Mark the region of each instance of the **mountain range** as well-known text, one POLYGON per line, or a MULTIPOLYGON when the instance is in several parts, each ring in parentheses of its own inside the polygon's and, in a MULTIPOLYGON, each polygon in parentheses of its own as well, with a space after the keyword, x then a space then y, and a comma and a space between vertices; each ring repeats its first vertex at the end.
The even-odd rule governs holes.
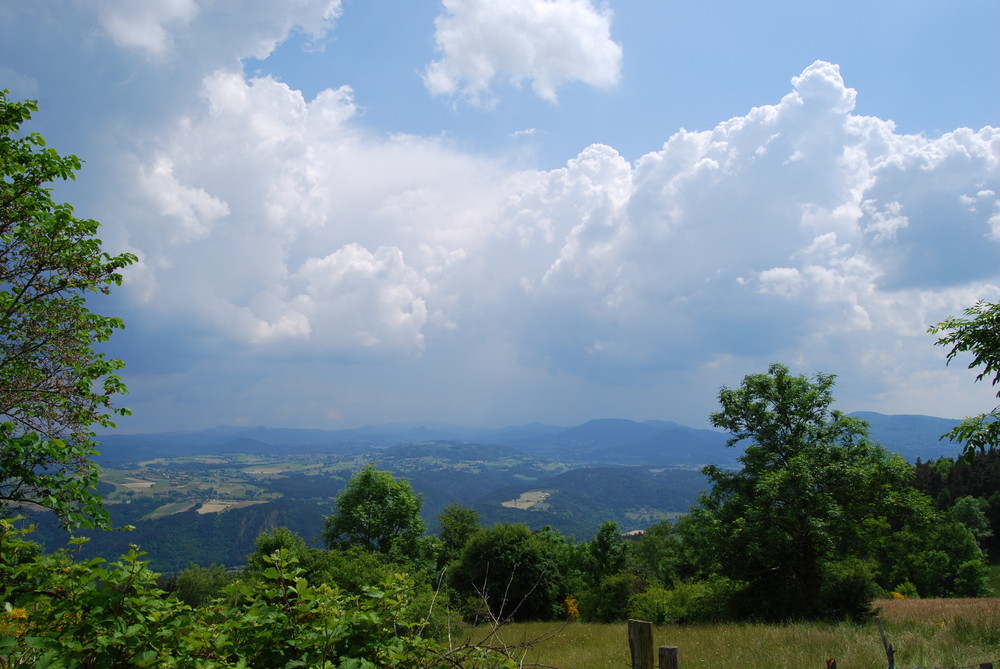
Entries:
MULTIPOLYGON (((672 421, 653 420, 641 422, 622 419, 595 419, 576 426, 562 427, 537 423, 500 428, 483 428, 436 423, 395 423, 340 430, 221 426, 207 430, 141 434, 108 434, 100 437, 100 463, 115 464, 169 456, 206 455, 235 452, 272 455, 309 453, 347 455, 360 454, 413 443, 448 442, 512 448, 529 455, 572 464, 667 466, 735 465, 741 451, 726 446, 728 435, 719 431, 688 427, 672 421)), ((957 446, 939 438, 957 424, 958 420, 918 415, 886 415, 873 412, 857 412, 850 415, 869 422, 871 438, 911 462, 958 454, 957 446)))

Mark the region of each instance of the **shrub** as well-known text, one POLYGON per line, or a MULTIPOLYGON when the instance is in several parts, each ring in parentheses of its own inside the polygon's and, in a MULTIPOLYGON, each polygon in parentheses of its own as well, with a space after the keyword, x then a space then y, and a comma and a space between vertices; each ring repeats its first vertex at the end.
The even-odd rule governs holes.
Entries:
POLYGON ((891 595, 893 598, 906 599, 919 599, 920 596, 915 585, 907 579, 894 588, 893 589, 891 595))
POLYGON ((663 624, 716 622, 731 618, 734 597, 744 589, 744 584, 722 576, 715 576, 708 579, 684 582, 669 590, 657 585, 634 595, 629 599, 628 612, 629 617, 663 624))
POLYGON ((601 579, 597 587, 585 591, 581 597, 579 611, 584 620, 588 622, 612 622, 626 619, 629 615, 629 600, 640 589, 637 576, 628 572, 621 572, 601 579))
POLYGON ((201 567, 193 564, 177 575, 174 584, 174 595, 184 603, 192 607, 197 607, 206 604, 220 594, 223 588, 236 577, 232 574, 227 573, 223 566, 214 564, 208 567, 201 567))
POLYGON ((825 564, 821 596, 822 601, 834 617, 841 617, 856 621, 863 620, 872 616, 872 602, 880 595, 880 590, 874 578, 874 562, 854 558, 825 564))
MULTIPOLYGON (((383 580, 362 585, 357 593, 349 594, 331 584, 311 584, 287 548, 262 557, 263 568, 256 577, 231 583, 209 604, 194 609, 160 590, 136 547, 117 561, 107 563, 99 558, 78 562, 72 549, 39 555, 10 520, 0 519, 0 669, 23 666, 42 667, 196 667, 203 669, 246 667, 337 667, 363 669, 396 668, 512 668, 517 665, 503 650, 474 644, 452 648, 428 637, 425 619, 415 613, 413 580, 395 573, 383 580)), ((86 540, 72 540, 73 546, 86 540)))

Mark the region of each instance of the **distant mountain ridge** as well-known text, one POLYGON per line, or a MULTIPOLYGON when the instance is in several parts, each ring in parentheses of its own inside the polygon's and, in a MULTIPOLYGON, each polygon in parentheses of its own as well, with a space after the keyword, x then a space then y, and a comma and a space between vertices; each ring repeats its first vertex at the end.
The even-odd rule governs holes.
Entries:
POLYGON ((868 423, 872 439, 899 454, 912 463, 919 459, 925 461, 943 457, 956 457, 962 453, 960 446, 941 437, 961 422, 960 420, 920 415, 887 415, 874 412, 852 412, 851 416, 863 419, 868 423))
MULTIPOLYGON (((653 420, 641 422, 624 419, 594 419, 573 427, 562 427, 538 423, 500 428, 484 428, 436 423, 398 423, 339 430, 222 426, 201 431, 136 434, 110 434, 99 437, 101 455, 97 460, 109 463, 131 462, 168 456, 203 455, 237 452, 266 454, 303 453, 357 454, 409 444, 445 441, 515 448, 533 456, 577 464, 666 466, 735 465, 739 449, 726 447, 727 435, 719 431, 688 427, 672 421, 653 420)), ((872 412, 856 412, 849 415, 867 420, 873 440, 911 461, 958 455, 957 445, 940 440, 940 436, 958 424, 959 420, 917 415, 888 415, 872 412)))
POLYGON ((511 444, 535 455, 563 461, 629 465, 680 465, 733 464, 739 453, 726 447, 727 436, 722 432, 687 427, 674 422, 660 421, 637 422, 623 419, 596 419, 560 432, 521 440, 511 444))

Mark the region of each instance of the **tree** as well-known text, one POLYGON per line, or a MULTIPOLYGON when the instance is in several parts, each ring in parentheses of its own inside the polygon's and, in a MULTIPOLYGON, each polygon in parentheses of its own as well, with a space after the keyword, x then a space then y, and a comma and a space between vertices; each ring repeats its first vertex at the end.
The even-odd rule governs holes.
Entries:
POLYGON ((459 504, 454 503, 447 506, 438 516, 441 529, 439 535, 441 542, 438 559, 439 566, 444 566, 453 560, 458 558, 468 541, 481 527, 478 512, 471 508, 465 507, 459 504))
MULTIPOLYGON (((980 301, 964 311, 964 318, 950 317, 929 328, 929 334, 940 335, 935 345, 950 347, 946 359, 948 364, 960 353, 972 353, 973 359, 968 365, 969 369, 983 367, 974 380, 978 382, 989 377, 993 387, 1000 383, 1000 304, 980 301)), ((941 438, 964 444, 964 458, 968 461, 976 451, 984 452, 996 448, 1000 441, 1000 405, 990 412, 968 417, 941 438)), ((996 395, 1000 399, 1000 390, 996 395)))
POLYGON ((205 567, 191 564, 176 576, 174 592, 175 596, 187 605, 195 608, 206 604, 219 595, 224 587, 235 579, 235 575, 228 573, 224 566, 215 564, 205 567))
POLYGON ((633 545, 623 537, 617 522, 608 519, 600 527, 590 542, 579 545, 577 562, 580 567, 583 587, 579 596, 579 609, 583 618, 590 622, 610 622, 627 618, 628 605, 632 595, 648 586, 647 579, 639 576, 643 569, 629 560, 633 545))
POLYGON ((989 505, 987 499, 970 496, 964 496, 957 499, 947 512, 947 517, 964 525, 980 544, 985 539, 991 537, 993 533, 986 515, 989 505))
POLYGON ((564 539, 548 527, 533 533, 525 524, 502 523, 478 531, 469 540, 451 574, 451 585, 477 613, 486 613, 493 621, 516 620, 548 620, 562 612, 560 605, 566 594, 563 583, 568 547, 564 539))
MULTIPOLYGON (((744 614, 773 619, 860 616, 867 612, 878 575, 904 566, 879 562, 890 536, 906 527, 923 537, 933 524, 934 514, 929 499, 911 487, 912 470, 904 460, 869 441, 866 423, 831 409, 834 375, 794 376, 782 365, 772 364, 767 373, 746 375, 740 388, 719 391, 720 411, 711 415, 712 425, 730 431, 729 445, 745 445, 741 471, 732 472, 709 466, 705 471, 713 485, 680 529, 693 546, 701 548, 705 564, 716 562, 723 576, 747 583, 744 614)), ((905 554, 897 560, 905 566, 905 554)))
POLYGON ((625 568, 631 546, 622 535, 618 525, 615 521, 609 520, 604 522, 586 548, 585 565, 589 585, 596 586, 604 578, 616 574, 625 568))
POLYGON ((295 559, 300 566, 305 562, 308 562, 307 555, 309 549, 302 537, 283 525, 260 531, 254 542, 254 551, 247 556, 243 574, 253 575, 264 571, 272 555, 281 550, 285 550, 288 556, 295 559))
POLYGON ((372 465, 368 465, 354 475, 337 497, 335 514, 327 517, 324 532, 324 540, 330 548, 339 547, 359 546, 371 551, 388 555, 393 548, 408 554, 415 546, 417 540, 426 529, 420 514, 422 503, 421 497, 415 494, 409 482, 396 479, 391 473, 378 470, 372 465))
POLYGON ((36 133, 22 134, 21 127, 37 109, 36 101, 13 102, 4 90, 0 94, 0 422, 0 502, 16 507, 31 503, 52 510, 66 527, 110 525, 95 489, 99 470, 91 458, 95 455, 93 426, 114 427, 113 416, 127 414, 127 410, 112 407, 113 397, 126 390, 116 373, 124 364, 94 351, 94 345, 105 341, 124 324, 119 318, 98 315, 88 309, 88 297, 108 292, 122 281, 121 270, 136 260, 133 254, 108 255, 96 235, 99 222, 74 217, 72 206, 52 200, 50 183, 72 179, 82 163, 75 155, 60 156, 36 133))

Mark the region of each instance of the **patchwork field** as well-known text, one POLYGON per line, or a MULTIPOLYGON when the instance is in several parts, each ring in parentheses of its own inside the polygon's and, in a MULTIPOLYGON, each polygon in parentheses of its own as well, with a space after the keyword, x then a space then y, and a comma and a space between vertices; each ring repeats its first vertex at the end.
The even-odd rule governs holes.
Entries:
MULTIPOLYGON (((353 474, 370 463, 408 481, 422 498, 422 515, 431 534, 437 531, 438 515, 451 503, 474 509, 485 526, 501 522, 524 523, 533 529, 548 526, 569 537, 588 538, 607 520, 615 520, 624 531, 644 529, 651 523, 684 513, 705 487, 704 475, 686 468, 609 465, 554 460, 508 446, 448 440, 331 446, 326 433, 266 430, 253 431, 254 439, 228 439, 213 443, 214 433, 173 434, 145 436, 111 435, 102 447, 100 492, 116 526, 135 526, 130 536, 94 534, 86 547, 87 555, 106 557, 121 554, 131 542, 145 547, 158 571, 179 571, 191 563, 240 565, 258 533, 275 525, 286 526, 312 541, 317 539, 338 495, 353 474)), ((66 541, 56 527, 43 540, 53 551, 66 541)))
POLYGON ((272 458, 234 454, 230 456, 210 456, 151 459, 120 468, 104 467, 100 481, 109 489, 104 492, 105 502, 111 506, 141 502, 146 507, 155 503, 154 509, 139 517, 143 521, 159 519, 196 508, 199 514, 217 513, 245 507, 281 498, 281 494, 270 489, 268 482, 287 473, 311 469, 318 471, 313 463, 295 461, 277 462, 272 458))

